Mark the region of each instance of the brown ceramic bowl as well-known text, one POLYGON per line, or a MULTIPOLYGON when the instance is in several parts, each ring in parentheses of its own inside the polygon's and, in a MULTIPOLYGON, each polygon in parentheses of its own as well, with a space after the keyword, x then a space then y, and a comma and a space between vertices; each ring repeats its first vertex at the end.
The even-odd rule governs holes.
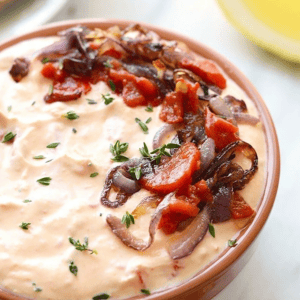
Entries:
MULTIPOLYGON (((199 42, 171 31, 160 28, 152 25, 142 24, 144 26, 156 32, 164 39, 183 41, 190 49, 204 57, 215 61, 225 72, 232 79, 240 86, 254 103, 259 114, 262 123, 266 138, 266 179, 264 191, 262 198, 258 204, 256 217, 251 225, 241 231, 238 238, 239 242, 237 247, 225 249, 218 258, 209 264, 196 275, 187 281, 177 286, 153 294, 147 297, 148 300, 162 300, 171 299, 175 300, 190 299, 188 300, 211 299, 223 289, 233 280, 249 260, 253 253, 257 242, 257 238, 269 215, 273 205, 277 191, 279 181, 280 163, 279 147, 276 133, 272 119, 266 106, 263 100, 255 88, 242 72, 224 57, 199 42)), ((114 25, 119 25, 122 29, 133 22, 122 20, 88 19, 83 20, 61 22, 48 25, 26 34, 18 36, 0 43, 0 51, 21 41, 37 37, 56 35, 56 33, 67 28, 80 24, 92 28, 98 27, 104 29, 114 25)), ((7 300, 23 300, 28 299, 4 289, 0 288, 0 299, 7 300)), ((145 299, 141 295, 130 299, 145 299)))

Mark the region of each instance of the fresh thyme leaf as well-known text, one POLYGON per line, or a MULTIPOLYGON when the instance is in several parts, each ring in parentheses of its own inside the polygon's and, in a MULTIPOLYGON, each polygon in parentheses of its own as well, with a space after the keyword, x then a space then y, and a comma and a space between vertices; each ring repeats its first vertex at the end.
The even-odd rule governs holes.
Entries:
POLYGON ((115 91, 116 89, 115 83, 111 80, 109 80, 109 84, 112 91, 115 91))
POLYGON ((215 231, 214 227, 210 222, 209 224, 209 232, 211 235, 211 236, 215 238, 215 231))
POLYGON ((104 101, 105 105, 108 105, 113 102, 114 98, 110 95, 110 93, 105 94, 107 95, 102 94, 102 97, 104 101))
POLYGON ((111 159, 116 162, 122 162, 127 161, 130 159, 127 157, 120 154, 123 153, 127 151, 129 144, 127 143, 120 143, 120 142, 118 139, 115 144, 115 145, 110 144, 110 151, 114 157, 112 158, 111 159))
POLYGON ((148 134, 148 128, 146 124, 142 122, 139 118, 135 118, 136 124, 137 122, 145 134, 148 134))
POLYGON ((35 105, 36 101, 33 101, 31 105, 31 106, 35 105))
POLYGON ((45 63, 49 62, 49 58, 47 57, 46 57, 44 58, 43 58, 41 62, 44 64, 47 64, 45 63))
POLYGON ((147 124, 151 122, 152 120, 152 118, 150 117, 144 122, 147 124))
POLYGON ((146 295, 150 295, 151 294, 149 290, 150 289, 141 289, 141 292, 146 295))
POLYGON ((37 292, 41 292, 42 290, 42 288, 36 286, 36 283, 33 282, 32 284, 34 288, 34 291, 37 292))
POLYGON ((126 228, 129 228, 131 224, 135 224, 135 221, 133 216, 127 211, 126 212, 123 216, 121 222, 126 225, 126 228))
POLYGON ((18 226, 21 228, 25 230, 28 230, 28 226, 32 224, 28 222, 23 222, 18 226))
POLYGON ((47 161, 44 163, 48 163, 52 161, 54 159, 51 159, 47 161))
POLYGON ((74 120, 79 118, 79 117, 74 111, 70 111, 68 112, 62 116, 70 120, 74 120))
POLYGON ((147 145, 145 143, 145 142, 143 143, 144 147, 140 148, 139 149, 140 152, 143 157, 146 157, 151 158, 151 156, 148 149, 147 145))
POLYGON ((95 101, 95 100, 87 98, 86 100, 88 101, 88 104, 92 105, 95 104, 99 103, 95 101))
POLYGON ((85 237, 84 239, 84 243, 81 243, 78 239, 77 242, 74 238, 70 237, 69 238, 69 242, 74 246, 76 250, 81 251, 88 251, 92 252, 89 254, 94 254, 92 253, 98 254, 97 250, 88 249, 88 237, 85 237))
POLYGON ((77 130, 74 128, 72 128, 73 133, 77 133, 77 130))
POLYGON ((61 143, 57 142, 54 142, 56 143, 52 143, 46 146, 46 148, 55 148, 61 143))
POLYGON ((205 96, 208 96, 209 95, 208 88, 206 85, 202 85, 201 87, 203 91, 205 96))
POLYGON ((70 260, 69 267, 70 272, 76 276, 77 276, 78 271, 78 267, 75 265, 73 259, 71 262, 70 260))
POLYGON ((34 156, 33 159, 45 159, 46 157, 42 155, 37 155, 39 156, 34 156))
POLYGON ((53 179, 50 177, 44 177, 42 178, 37 180, 37 182, 43 185, 48 185, 46 186, 50 185, 50 181, 53 179))
POLYGON ((103 63, 104 66, 108 68, 112 68, 113 67, 111 63, 108 61, 107 61, 103 63))
POLYGON ((102 294, 98 294, 93 297, 92 300, 96 300, 109 299, 110 297, 111 296, 105 293, 100 293, 102 294))
POLYGON ((228 246, 231 247, 235 247, 237 244, 237 239, 233 239, 235 240, 228 240, 228 246))
POLYGON ((32 202, 32 200, 26 199, 22 201, 24 202, 22 203, 28 203, 32 202))
POLYGON ((151 104, 146 107, 145 111, 149 112, 153 112, 153 106, 151 104))
POLYGON ((142 174, 141 166, 137 166, 137 167, 128 168, 130 169, 128 170, 133 179, 138 180, 141 178, 142 174))
POLYGON ((91 173, 90 176, 91 177, 93 178, 97 176, 98 175, 100 174, 97 172, 93 172, 95 173, 91 173))
POLYGON ((171 157, 171 154, 165 149, 170 149, 179 148, 180 146, 180 145, 173 143, 167 143, 169 144, 165 144, 160 147, 153 150, 150 154, 155 154, 157 155, 153 156, 150 155, 151 160, 156 162, 158 164, 160 161, 162 156, 166 156, 171 157))
POLYGON ((50 97, 53 93, 54 87, 52 84, 49 86, 48 94, 50 97))
POLYGON ((9 105, 7 109, 8 111, 9 112, 10 112, 12 108, 11 104, 10 107, 9 105))
POLYGON ((13 138, 17 135, 12 133, 12 132, 10 132, 5 135, 3 140, 2 143, 5 143, 13 139, 13 138))

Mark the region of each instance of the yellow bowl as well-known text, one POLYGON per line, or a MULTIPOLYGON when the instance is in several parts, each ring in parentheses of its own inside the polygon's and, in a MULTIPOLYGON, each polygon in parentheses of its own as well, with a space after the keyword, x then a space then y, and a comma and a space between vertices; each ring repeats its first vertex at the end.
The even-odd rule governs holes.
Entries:
POLYGON ((300 10, 300 0, 272 0, 261 0, 257 1, 249 0, 217 0, 218 4, 229 21, 247 38, 262 48, 287 60, 300 63, 300 24, 299 20, 300 10))

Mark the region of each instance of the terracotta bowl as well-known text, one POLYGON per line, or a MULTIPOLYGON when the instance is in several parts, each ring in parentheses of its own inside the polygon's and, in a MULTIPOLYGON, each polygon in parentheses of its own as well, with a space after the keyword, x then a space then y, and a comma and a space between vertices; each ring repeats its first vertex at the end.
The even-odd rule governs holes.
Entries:
MULTIPOLYGON (((164 39, 183 41, 193 51, 208 59, 215 61, 227 74, 232 79, 240 86, 254 103, 259 114, 262 123, 266 138, 266 179, 264 192, 262 198, 258 204, 256 217, 251 225, 241 231, 238 238, 239 242, 237 247, 225 249, 218 258, 209 264, 196 275, 187 281, 177 286, 153 294, 147 297, 148 300, 162 300, 171 299, 175 300, 184 299, 194 300, 205 299, 211 299, 229 284, 237 275, 246 264, 254 252, 257 241, 257 237, 262 229, 270 213, 275 199, 279 181, 280 163, 279 146, 274 125, 268 110, 263 100, 255 88, 242 72, 224 57, 197 41, 165 29, 151 25, 143 24, 142 25, 156 32, 164 39)), ((122 29, 133 22, 122 20, 86 19, 73 21, 61 22, 48 25, 26 34, 18 36, 0 43, 0 51, 21 41, 37 37, 56 35, 57 32, 79 24, 92 28, 98 27, 104 29, 114 25, 119 25, 122 29)), ((0 287, 0 299, 7 300, 22 300, 29 299, 13 293, 0 287)), ((145 299, 141 295, 130 299, 145 299)))

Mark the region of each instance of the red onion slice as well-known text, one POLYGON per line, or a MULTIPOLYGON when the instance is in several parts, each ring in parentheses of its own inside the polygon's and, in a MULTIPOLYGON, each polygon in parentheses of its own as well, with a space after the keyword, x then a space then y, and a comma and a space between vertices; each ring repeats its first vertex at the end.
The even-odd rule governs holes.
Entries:
POLYGON ((172 259, 175 260, 183 258, 187 256, 192 253, 195 248, 202 240, 207 232, 211 217, 211 213, 210 209, 208 205, 206 205, 201 212, 197 215, 189 226, 182 232, 173 234, 170 238, 169 243, 169 253, 172 259))
POLYGON ((166 124, 159 128, 159 129, 154 136, 152 145, 153 147, 153 149, 159 148, 162 145, 163 141, 163 140, 167 135, 168 134, 173 131, 176 131, 180 126, 176 124, 166 124))
POLYGON ((115 173, 113 176, 112 181, 114 185, 123 191, 129 194, 133 194, 140 190, 140 186, 138 183, 138 181, 131 178, 127 177, 128 175, 130 176, 124 169, 120 168, 115 172, 115 173))
POLYGON ((238 123, 247 124, 255 126, 256 124, 260 122, 261 121, 257 118, 253 116, 246 113, 238 112, 233 114, 235 118, 238 123))
POLYGON ((220 96, 216 96, 218 97, 214 97, 209 100, 209 106, 213 112, 219 115, 226 117, 227 119, 231 119, 234 120, 234 117, 230 109, 230 108, 220 96))
POLYGON ((132 214, 135 219, 136 219, 145 214, 149 211, 148 210, 152 208, 152 209, 157 208, 157 207, 162 199, 162 197, 157 195, 153 196, 149 196, 144 198, 137 206, 133 211, 131 214, 132 214))
POLYGON ((200 149, 201 157, 201 171, 203 171, 207 169, 207 168, 214 158, 216 154, 215 149, 215 143, 213 139, 209 138, 207 138, 205 142, 202 145, 200 149))
POLYGON ((213 223, 216 223, 223 222, 230 219, 231 215, 230 210, 229 208, 231 199, 232 199, 233 191, 231 186, 222 186, 214 196, 214 200, 211 208, 212 212, 211 218, 213 223))
POLYGON ((139 251, 144 251, 152 245, 156 231, 157 226, 161 218, 163 210, 167 207, 174 193, 169 193, 164 199, 158 206, 155 211, 151 219, 149 227, 149 240, 145 241, 137 238, 132 235, 126 227, 121 221, 120 219, 114 216, 110 215, 107 216, 106 220, 113 232, 125 245, 139 251))

